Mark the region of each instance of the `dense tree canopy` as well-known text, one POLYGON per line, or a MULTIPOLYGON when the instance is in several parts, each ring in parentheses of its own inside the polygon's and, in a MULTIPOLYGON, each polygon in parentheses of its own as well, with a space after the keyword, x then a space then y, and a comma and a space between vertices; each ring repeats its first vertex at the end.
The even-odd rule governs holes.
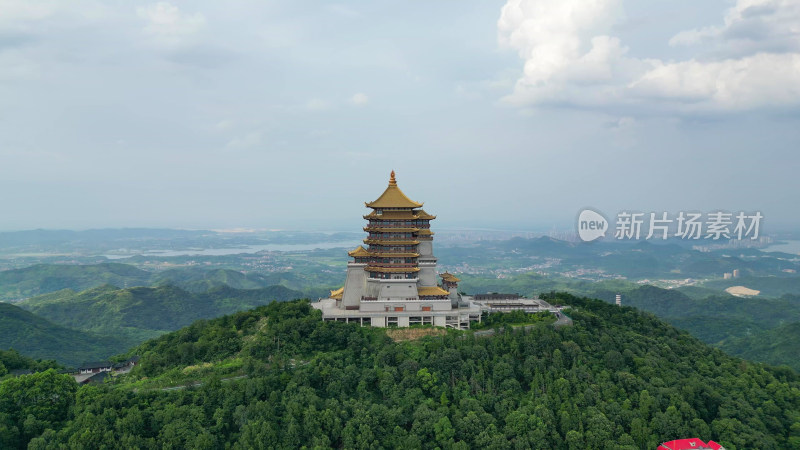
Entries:
POLYGON ((800 448, 800 381, 796 372, 745 362, 709 347, 652 316, 630 308, 559 294, 557 302, 575 307, 570 313, 576 325, 557 329, 545 322, 526 330, 504 327, 491 338, 456 332, 411 342, 392 342, 383 330, 321 320, 306 302, 277 303, 214 320, 200 322, 148 342, 133 351, 143 356, 130 378, 117 383, 69 390, 49 372, 2 383, 2 393, 28 389, 50 395, 1 397, 0 410, 2 442, 30 448, 342 448, 434 448, 651 449, 668 439, 696 436, 721 442, 729 449, 800 448), (242 378, 223 379, 209 374, 198 387, 165 391, 132 388, 145 377, 152 381, 169 373, 233 358, 243 361, 242 378))

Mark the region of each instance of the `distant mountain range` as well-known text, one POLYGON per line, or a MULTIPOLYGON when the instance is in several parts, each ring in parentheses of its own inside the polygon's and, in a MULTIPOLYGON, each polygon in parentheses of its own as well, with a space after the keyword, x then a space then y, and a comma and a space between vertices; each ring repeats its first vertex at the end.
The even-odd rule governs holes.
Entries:
POLYGON ((743 276, 800 278, 794 272, 800 271, 800 263, 789 255, 778 253, 766 253, 754 248, 744 248, 717 250, 706 252, 694 250, 691 244, 701 244, 705 241, 670 241, 666 243, 620 241, 597 242, 589 244, 563 241, 547 237, 529 239, 517 238, 501 241, 483 241, 459 247, 438 247, 436 253, 440 260, 452 264, 463 264, 475 267, 493 267, 511 269, 543 263, 547 258, 559 260, 558 271, 577 269, 601 270, 609 274, 617 274, 630 279, 649 278, 702 278, 711 276, 722 277, 723 273, 739 269, 743 276))
MULTIPOLYGON (((127 264, 113 263, 80 265, 50 264, 39 264, 24 268, 0 271, 0 300, 14 301, 67 289, 77 292, 105 285, 111 285, 119 288, 145 286, 174 285, 191 292, 198 293, 219 287, 226 286, 238 289, 260 289, 276 285, 283 285, 289 288, 299 289, 304 284, 297 274, 287 273, 255 274, 226 269, 208 269, 192 267, 184 267, 155 272, 149 272, 127 264)), ((324 288, 308 289, 298 297, 324 295, 328 291, 324 288)))
POLYGON ((243 290, 225 286, 216 287, 201 293, 193 293, 172 285, 153 287, 139 287, 120 289, 110 285, 106 285, 80 292, 76 292, 67 289, 25 300, 17 305, 41 317, 70 328, 100 334, 120 336, 131 342, 139 342, 188 325, 197 320, 212 318, 264 305, 274 301, 285 301, 304 297, 302 293, 280 286, 243 290))
POLYGON ((0 300, 17 300, 66 289, 80 291, 107 284, 123 287, 128 286, 143 286, 150 285, 154 278, 155 274, 124 264, 107 263, 94 265, 68 265, 40 264, 20 269, 7 270, 0 272, 0 300))
MULTIPOLYGON (((776 329, 800 322, 800 277, 790 272, 798 267, 796 259, 752 249, 700 252, 678 243, 617 243, 578 244, 548 238, 518 239, 503 241, 480 241, 460 247, 443 247, 436 251, 441 259, 487 270, 499 269, 503 275, 462 275, 461 290, 469 293, 494 292, 529 294, 561 291, 613 301, 616 294, 623 294, 623 304, 649 311, 705 341, 753 359, 800 367, 791 356, 798 346, 785 339, 768 348, 757 343, 770 340, 776 329), (676 279, 715 274, 705 283, 663 290, 626 279, 584 280, 579 270, 576 276, 543 275, 533 272, 515 273, 550 259, 559 260, 558 272, 590 267, 604 273, 623 273, 629 276, 676 279), (744 299, 731 296, 723 289, 739 285, 761 291, 758 298, 744 299), (720 274, 737 268, 743 273, 739 278, 722 280, 720 274), (753 346, 744 343, 753 338, 753 346)), ((211 268, 180 259, 178 267, 157 271, 144 270, 131 264, 109 263, 80 265, 40 264, 24 268, 0 271, 0 300, 21 301, 20 305, 57 326, 88 333, 89 340, 105 335, 114 337, 106 341, 120 352, 131 345, 200 320, 262 305, 272 300, 324 297, 333 282, 340 282, 337 265, 303 265, 304 257, 282 263, 291 270, 280 272, 249 272, 236 257, 226 261, 211 268)), ((31 232, 13 237, 18 241, 45 239, 31 232)), ((148 239, 170 239, 170 232, 153 231, 148 239)), ((109 230, 109 239, 127 239, 125 231, 109 230)), ((54 234, 49 237, 81 239, 78 233, 54 234)), ((338 254, 318 252, 315 258, 339 258, 338 254)), ((177 234, 186 238, 202 236, 202 232, 177 234)), ((147 268, 153 263, 132 257, 147 268)))
POLYGON ((200 319, 208 319, 270 303, 306 297, 305 293, 279 285, 267 285, 269 277, 248 275, 233 270, 187 271, 173 270, 154 274, 125 264, 81 265, 39 265, 23 269, 0 272, 0 289, 8 296, 46 291, 50 292, 24 300, 15 305, 0 302, 0 349, 13 348, 28 356, 45 359, 54 359, 64 364, 73 366, 89 360, 100 359, 122 352, 145 340, 188 325, 200 319), (121 288, 110 283, 140 285, 151 283, 155 285, 121 288), (171 284, 175 280, 191 290, 171 284))

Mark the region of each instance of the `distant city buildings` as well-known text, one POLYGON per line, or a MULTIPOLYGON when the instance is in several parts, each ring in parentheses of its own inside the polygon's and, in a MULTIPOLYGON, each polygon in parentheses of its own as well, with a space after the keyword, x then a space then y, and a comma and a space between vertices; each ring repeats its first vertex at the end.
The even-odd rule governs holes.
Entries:
POLYGON ((723 273, 723 279, 728 280, 728 279, 739 278, 740 276, 740 271, 739 269, 735 269, 731 272, 729 272, 723 273))
POLYGON ((745 239, 741 240, 737 239, 731 239, 726 242, 717 242, 706 244, 693 246, 692 249, 704 252, 710 252, 714 250, 751 248, 764 248, 774 243, 774 239, 768 236, 761 236, 755 240, 745 239))

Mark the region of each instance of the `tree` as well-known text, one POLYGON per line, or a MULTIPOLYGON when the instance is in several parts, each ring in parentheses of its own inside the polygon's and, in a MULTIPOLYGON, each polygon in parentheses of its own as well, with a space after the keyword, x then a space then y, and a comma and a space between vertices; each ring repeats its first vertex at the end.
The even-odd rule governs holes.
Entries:
POLYGON ((0 416, 5 415, 7 431, 17 428, 24 443, 47 428, 58 428, 68 416, 69 408, 74 402, 77 385, 71 376, 58 374, 53 368, 46 371, 12 378, 0 382, 0 416))
POLYGON ((434 426, 434 430, 437 442, 444 447, 445 446, 451 444, 454 436, 455 432, 450 421, 447 416, 443 416, 434 426))

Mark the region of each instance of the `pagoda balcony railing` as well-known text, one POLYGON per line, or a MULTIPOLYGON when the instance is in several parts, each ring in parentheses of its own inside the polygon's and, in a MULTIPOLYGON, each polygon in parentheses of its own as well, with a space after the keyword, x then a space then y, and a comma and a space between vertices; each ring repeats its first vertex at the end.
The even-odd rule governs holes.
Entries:
POLYGON ((404 282, 409 282, 416 283, 418 280, 418 278, 398 278, 400 279, 392 278, 378 278, 370 276, 368 276, 369 281, 370 280, 391 280, 395 281, 400 280, 404 282))
POLYGON ((362 229, 366 232, 382 232, 386 233, 391 232, 401 232, 412 233, 417 232, 421 229, 419 227, 397 226, 388 226, 374 225, 370 225, 362 229))
POLYGON ((374 242, 368 246, 368 252, 379 253, 386 253, 390 252, 395 253, 417 253, 418 247, 414 244, 398 244, 381 242, 379 243, 374 242))
POLYGON ((414 268, 419 265, 416 263, 385 263, 371 262, 367 264, 371 267, 392 268, 414 268))

